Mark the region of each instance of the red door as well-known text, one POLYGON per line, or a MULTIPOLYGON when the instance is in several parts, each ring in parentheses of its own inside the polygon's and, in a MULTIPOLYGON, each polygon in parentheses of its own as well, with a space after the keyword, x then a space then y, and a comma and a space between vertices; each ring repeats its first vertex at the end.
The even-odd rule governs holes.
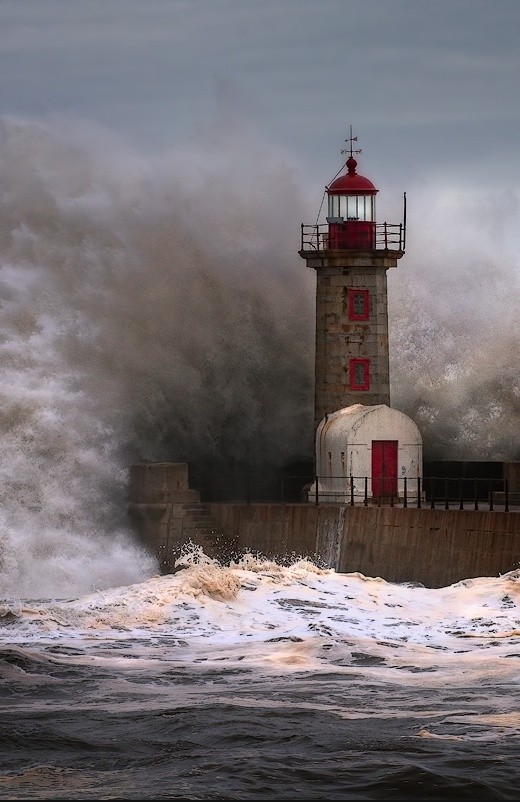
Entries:
POLYGON ((382 440, 377 441, 372 441, 372 495, 376 497, 381 496, 388 497, 397 496, 397 467, 398 441, 382 440))

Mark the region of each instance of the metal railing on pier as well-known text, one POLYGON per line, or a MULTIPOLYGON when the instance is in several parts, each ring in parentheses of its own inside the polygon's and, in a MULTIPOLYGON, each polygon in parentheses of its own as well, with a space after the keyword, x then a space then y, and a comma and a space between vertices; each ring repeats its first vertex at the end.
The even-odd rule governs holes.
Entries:
POLYGON ((385 477, 374 483, 367 477, 330 477, 323 479, 316 477, 309 491, 309 501, 316 503, 338 503, 352 506, 361 504, 382 506, 421 507, 452 509, 484 509, 492 511, 498 509, 508 512, 510 508, 510 497, 508 481, 494 478, 404 477, 385 477))
POLYGON ((377 482, 368 476, 356 477, 333 476, 283 475, 277 489, 274 484, 258 483, 246 475, 240 482, 234 481, 228 484, 220 478, 218 488, 206 486, 198 488, 203 501, 211 503, 287 503, 338 504, 346 506, 386 506, 443 509, 509 511, 512 505, 520 507, 520 493, 512 493, 507 479, 427 476, 423 477, 384 477, 377 482))

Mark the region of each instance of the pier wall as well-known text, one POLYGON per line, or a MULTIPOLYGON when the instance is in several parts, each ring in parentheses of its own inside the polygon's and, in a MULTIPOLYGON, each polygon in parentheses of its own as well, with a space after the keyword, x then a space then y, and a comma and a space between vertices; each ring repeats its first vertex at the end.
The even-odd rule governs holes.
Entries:
POLYGON ((272 559, 292 560, 296 557, 308 557, 341 572, 358 572, 392 582, 417 582, 429 587, 443 587, 468 578, 503 574, 520 567, 520 510, 473 510, 297 503, 201 503, 198 492, 189 488, 187 465, 175 463, 146 463, 132 467, 130 493, 129 515, 140 540, 158 559, 161 570, 166 573, 172 570, 184 544, 189 541, 199 544, 209 556, 226 560, 247 550, 272 559))
POLYGON ((306 555, 324 562, 341 572, 360 572, 369 576, 379 576, 390 582, 418 582, 428 587, 442 587, 470 577, 498 575, 520 567, 520 512, 419 509, 383 507, 353 507, 336 505, 226 504, 210 504, 211 514, 230 535, 235 537, 238 548, 255 550, 269 557, 297 555, 306 555))

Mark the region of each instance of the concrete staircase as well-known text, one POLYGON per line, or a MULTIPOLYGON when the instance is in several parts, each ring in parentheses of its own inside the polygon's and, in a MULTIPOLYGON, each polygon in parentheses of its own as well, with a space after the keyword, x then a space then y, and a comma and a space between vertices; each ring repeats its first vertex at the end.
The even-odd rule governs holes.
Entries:
POLYGON ((215 521, 206 505, 200 502, 196 503, 182 504, 182 537, 184 542, 192 541, 201 546, 206 556, 222 561, 225 557, 224 553, 229 545, 229 538, 221 526, 215 521))
POLYGON ((140 463, 131 467, 130 478, 130 499, 128 507, 129 516, 136 531, 142 540, 158 558, 161 574, 175 573, 181 567, 174 565, 187 543, 192 542, 200 547, 207 556, 222 563, 228 562, 236 556, 234 541, 212 517, 209 508, 201 502, 199 491, 190 489, 187 463, 140 463))
POLYGON ((206 556, 224 565, 237 556, 233 541, 222 527, 215 521, 206 505, 196 500, 192 500, 178 505, 170 505, 170 514, 166 540, 159 546, 158 551, 161 573, 166 574, 175 573, 183 568, 181 556, 185 547, 192 543, 201 547, 206 556), (178 565, 174 564, 179 561, 178 565))

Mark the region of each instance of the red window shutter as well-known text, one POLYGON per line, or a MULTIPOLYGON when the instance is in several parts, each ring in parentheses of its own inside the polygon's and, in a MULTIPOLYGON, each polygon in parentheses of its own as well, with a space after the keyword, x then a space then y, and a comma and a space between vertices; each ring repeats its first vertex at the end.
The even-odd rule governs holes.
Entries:
POLYGON ((368 390, 370 387, 370 360, 365 358, 352 358, 349 363, 350 385, 350 390, 368 390))
POLYGON ((368 320, 370 312, 370 305, 369 290, 352 288, 353 289, 349 289, 349 320, 368 320))

